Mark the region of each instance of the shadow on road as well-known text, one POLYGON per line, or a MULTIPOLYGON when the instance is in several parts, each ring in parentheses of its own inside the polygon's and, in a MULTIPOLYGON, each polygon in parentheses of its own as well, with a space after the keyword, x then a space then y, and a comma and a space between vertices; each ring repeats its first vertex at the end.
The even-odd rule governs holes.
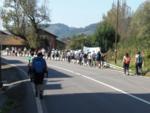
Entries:
POLYGON ((57 83, 59 84, 50 84, 45 86, 44 89, 45 90, 51 90, 56 89, 54 90, 58 89, 62 89, 61 84, 57 83))
POLYGON ((21 64, 24 63, 18 60, 7 60, 9 59, 5 60, 7 59, 2 58, 2 62, 8 62, 12 64, 21 64))
POLYGON ((56 70, 49 68, 48 67, 49 73, 48 72, 49 76, 47 77, 52 78, 65 78, 72 77, 68 75, 57 70, 56 70))
MULTIPOLYGON (((78 93, 74 94, 65 94, 49 95, 45 96, 45 104, 49 112, 54 113, 149 113, 150 109, 150 106, 147 104, 133 98, 123 94, 111 93, 78 93)), ((140 97, 149 97, 150 94, 132 94, 140 97)))
MULTIPOLYGON (((49 73, 48 77, 51 78, 63 78, 72 77, 68 75, 57 70, 56 70, 49 68, 48 69, 48 75, 49 73)), ((28 70, 28 69, 27 65, 23 66, 18 64, 25 64, 25 63, 18 60, 9 60, 3 59, 2 61, 11 63, 12 64, 17 64, 17 67, 21 69, 22 69, 27 72, 28 70)))
MULTIPOLYGON (((9 60, 3 59, 3 62, 6 62, 12 64, 16 64, 17 66, 17 68, 22 69, 25 73, 22 72, 18 70, 16 72, 16 68, 15 67, 8 64, 4 63, 5 68, 2 69, 2 72, 5 72, 5 75, 3 75, 3 80, 8 82, 4 85, 12 87, 16 85, 18 85, 22 83, 30 83, 29 77, 23 75, 26 73, 27 75, 28 69, 27 65, 24 65, 24 62, 23 62, 16 60, 9 60), (17 73, 18 73, 18 71, 20 75, 19 77, 17 73), (14 74, 14 69, 15 71, 16 74, 14 74), (11 76, 12 71, 13 73, 11 76)), ((51 84, 46 84, 45 87, 45 89, 59 89, 63 88, 61 86, 61 84, 57 83, 54 82, 59 82, 63 80, 54 80, 55 78, 57 79, 61 78, 65 78, 72 77, 68 75, 58 71, 59 70, 53 70, 55 69, 48 68, 48 77, 47 82, 51 84)))

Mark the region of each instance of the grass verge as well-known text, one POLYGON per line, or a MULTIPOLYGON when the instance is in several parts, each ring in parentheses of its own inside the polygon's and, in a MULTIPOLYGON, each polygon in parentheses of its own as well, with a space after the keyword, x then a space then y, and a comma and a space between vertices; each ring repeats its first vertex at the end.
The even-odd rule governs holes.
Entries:
POLYGON ((8 98, 5 103, 3 107, 0 109, 0 113, 8 113, 17 106, 17 103, 13 100, 8 98))

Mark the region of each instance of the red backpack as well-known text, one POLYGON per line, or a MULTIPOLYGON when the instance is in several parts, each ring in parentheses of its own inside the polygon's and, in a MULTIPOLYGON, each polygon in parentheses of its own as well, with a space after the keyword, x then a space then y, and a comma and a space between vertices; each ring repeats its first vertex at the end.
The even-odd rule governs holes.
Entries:
POLYGON ((125 60, 125 64, 129 64, 131 59, 130 57, 126 57, 125 60))

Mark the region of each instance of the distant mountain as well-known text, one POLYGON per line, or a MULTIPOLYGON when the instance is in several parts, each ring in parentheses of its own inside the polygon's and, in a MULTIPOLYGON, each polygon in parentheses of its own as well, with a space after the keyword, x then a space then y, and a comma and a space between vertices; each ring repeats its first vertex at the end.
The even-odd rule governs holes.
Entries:
POLYGON ((62 38, 71 37, 75 35, 83 34, 90 35, 94 33, 96 31, 97 23, 89 25, 84 28, 80 28, 70 27, 64 24, 58 23, 57 24, 53 24, 47 25, 45 26, 45 30, 50 32, 56 35, 57 36, 59 37, 57 38, 62 38))

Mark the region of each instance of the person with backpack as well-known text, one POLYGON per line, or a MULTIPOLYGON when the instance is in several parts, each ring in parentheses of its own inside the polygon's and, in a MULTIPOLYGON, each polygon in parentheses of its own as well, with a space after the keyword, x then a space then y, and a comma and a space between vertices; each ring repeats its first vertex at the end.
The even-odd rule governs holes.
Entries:
POLYGON ((48 74, 46 61, 43 59, 43 55, 42 52, 38 52, 37 57, 34 58, 32 62, 32 69, 34 78, 35 90, 36 97, 39 95, 42 100, 43 97, 43 83, 45 74, 48 74))
POLYGON ((127 52, 123 58, 123 62, 124 74, 127 75, 125 74, 129 75, 129 67, 131 59, 128 53, 127 52))
POLYGON ((135 56, 135 65, 136 71, 136 75, 141 75, 142 74, 142 70, 143 58, 141 54, 141 52, 138 52, 135 56))

